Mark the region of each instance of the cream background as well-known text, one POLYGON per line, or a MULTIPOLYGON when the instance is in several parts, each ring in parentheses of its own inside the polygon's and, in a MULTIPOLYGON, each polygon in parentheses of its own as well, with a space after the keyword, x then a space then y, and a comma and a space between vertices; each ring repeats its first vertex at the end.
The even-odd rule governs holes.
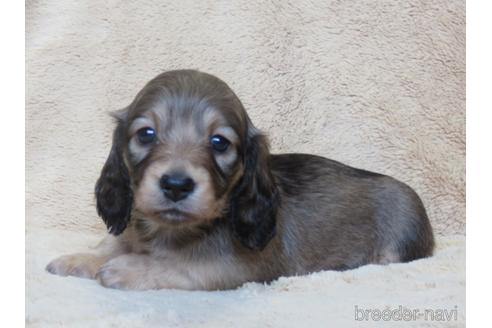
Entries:
MULTIPOLYGON (((464 238, 447 236, 465 233, 465 2, 456 0, 410 1, 383 0, 374 1, 94 1, 28 0, 26 4, 26 121, 27 299, 27 322, 33 326, 60 323, 76 326, 86 316, 79 316, 94 298, 95 304, 108 298, 119 304, 115 309, 123 324, 143 315, 154 318, 149 308, 142 313, 120 302, 119 298, 132 299, 131 293, 122 294, 97 288, 92 282, 48 276, 42 268, 54 256, 84 249, 105 233, 103 225, 95 213, 93 191, 95 181, 109 151, 112 124, 107 112, 127 106, 146 81, 166 69, 195 68, 217 75, 231 86, 243 102, 255 124, 269 134, 273 152, 303 152, 319 154, 361 168, 391 175, 409 184, 421 195, 444 251, 449 252, 446 245, 458 243, 457 252, 445 257, 454 261, 463 257, 464 238)), ((353 302, 344 303, 343 274, 323 273, 316 276, 283 280, 300 292, 299 298, 274 286, 263 287, 272 297, 268 303, 257 304, 251 311, 272 305, 272 314, 288 319, 289 307, 302 302, 307 308, 299 318, 317 318, 330 309, 331 300, 310 295, 309 290, 327 287, 326 296, 330 299, 332 287, 338 306, 353 309, 353 302), (286 295, 292 295, 292 303, 274 308, 286 295)), ((411 265, 442 275, 434 282, 437 288, 427 294, 410 294, 418 280, 402 288, 391 267, 379 268, 389 280, 388 292, 398 290, 415 304, 431 302, 434 308, 444 306, 439 295, 448 295, 450 300, 464 305, 464 267, 441 263, 437 257, 411 265), (445 284, 446 277, 460 281, 455 285, 445 284)), ((352 272, 365 297, 369 300, 374 279, 365 275, 367 267, 352 272)), ((239 298, 247 289, 220 294, 239 298)), ((169 303, 175 295, 165 290, 161 296, 169 303)), ((246 326, 252 321, 243 313, 237 315, 246 326)), ((143 305, 150 302, 143 296, 134 302, 143 305)), ((189 295, 189 301, 198 304, 195 294, 189 295)), ((221 304, 233 307, 226 296, 221 304)), ((283 323, 269 318, 271 325, 283 323)), ((347 317, 348 326, 355 322, 347 317)), ((215 304, 212 311, 221 312, 215 304)))

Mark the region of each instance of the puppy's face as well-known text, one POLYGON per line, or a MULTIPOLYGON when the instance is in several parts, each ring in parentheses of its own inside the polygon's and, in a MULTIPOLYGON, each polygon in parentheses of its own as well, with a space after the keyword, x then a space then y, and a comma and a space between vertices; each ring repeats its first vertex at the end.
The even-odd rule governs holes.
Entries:
POLYGON ((242 148, 241 140, 244 139, 245 125, 241 116, 233 110, 226 112, 220 105, 220 101, 215 102, 211 98, 205 103, 186 97, 179 102, 163 99, 153 102, 147 108, 137 103, 134 111, 130 113, 128 129, 127 162, 133 178, 135 207, 147 217, 163 223, 180 224, 196 223, 224 216, 229 192, 243 174, 243 163, 240 152, 242 148))
POLYGON ((269 169, 267 144, 265 139, 251 123, 240 101, 228 86, 216 77, 195 71, 171 71, 163 74, 150 81, 137 96, 130 106, 117 114, 118 123, 113 138, 113 147, 96 186, 96 194, 98 211, 113 234, 122 233, 131 217, 132 208, 137 209, 145 218, 169 227, 198 224, 224 217, 228 218, 234 233, 248 248, 263 248, 274 233, 277 198, 277 191, 269 169))

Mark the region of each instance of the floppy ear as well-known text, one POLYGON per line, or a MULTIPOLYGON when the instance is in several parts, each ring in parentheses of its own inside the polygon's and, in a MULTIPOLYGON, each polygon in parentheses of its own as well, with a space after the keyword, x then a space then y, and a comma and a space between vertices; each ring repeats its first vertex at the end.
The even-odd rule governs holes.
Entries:
POLYGON ((133 199, 133 194, 130 185, 130 176, 123 157, 123 144, 126 142, 124 122, 121 118, 117 118, 118 124, 113 133, 113 143, 110 153, 95 187, 95 192, 97 204, 97 211, 100 217, 102 218, 111 234, 118 235, 124 231, 130 219, 133 199))
POLYGON ((250 249, 257 250, 262 250, 268 243, 275 234, 277 209, 279 204, 279 195, 278 190, 270 169, 268 143, 266 137, 261 134, 253 127, 248 134, 245 150, 243 155, 244 159, 244 174, 237 187, 233 191, 230 204, 230 221, 234 235, 240 240, 243 245, 250 249))

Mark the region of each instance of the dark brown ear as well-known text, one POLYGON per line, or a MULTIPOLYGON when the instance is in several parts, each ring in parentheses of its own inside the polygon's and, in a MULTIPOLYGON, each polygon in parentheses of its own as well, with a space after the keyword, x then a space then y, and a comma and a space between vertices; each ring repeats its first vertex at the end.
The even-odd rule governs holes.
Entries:
POLYGON ((268 243, 275 234, 277 209, 279 204, 279 195, 278 190, 270 169, 268 143, 266 137, 261 134, 254 128, 252 128, 247 138, 244 154, 244 175, 233 192, 230 204, 230 221, 234 234, 241 242, 245 246, 250 249, 257 250, 262 250, 268 243))
POLYGON ((95 187, 95 192, 97 204, 97 211, 100 217, 102 218, 111 234, 118 235, 124 231, 129 221, 132 208, 133 194, 130 185, 130 176, 123 157, 123 146, 126 141, 124 121, 120 118, 117 118, 118 124, 113 133, 113 143, 110 153, 95 187))

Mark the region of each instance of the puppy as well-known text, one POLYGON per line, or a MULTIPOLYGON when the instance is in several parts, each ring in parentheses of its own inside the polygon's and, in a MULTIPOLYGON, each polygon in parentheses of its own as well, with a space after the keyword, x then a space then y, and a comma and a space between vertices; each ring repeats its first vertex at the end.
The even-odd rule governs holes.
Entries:
POLYGON ((104 286, 121 289, 151 289, 172 288, 192 290, 209 290, 234 288, 248 281, 269 282, 281 276, 301 275, 322 270, 347 270, 367 264, 382 264, 410 261, 432 255, 434 245, 433 233, 422 202, 410 187, 390 177, 358 169, 318 156, 303 154, 270 155, 265 136, 252 123, 239 99, 225 83, 212 75, 192 70, 176 70, 159 75, 147 84, 128 107, 114 114, 117 124, 114 131, 112 148, 96 185, 97 211, 107 225, 110 235, 102 241, 95 254, 77 254, 59 257, 46 267, 49 272, 60 275, 70 275, 94 279, 104 286))

